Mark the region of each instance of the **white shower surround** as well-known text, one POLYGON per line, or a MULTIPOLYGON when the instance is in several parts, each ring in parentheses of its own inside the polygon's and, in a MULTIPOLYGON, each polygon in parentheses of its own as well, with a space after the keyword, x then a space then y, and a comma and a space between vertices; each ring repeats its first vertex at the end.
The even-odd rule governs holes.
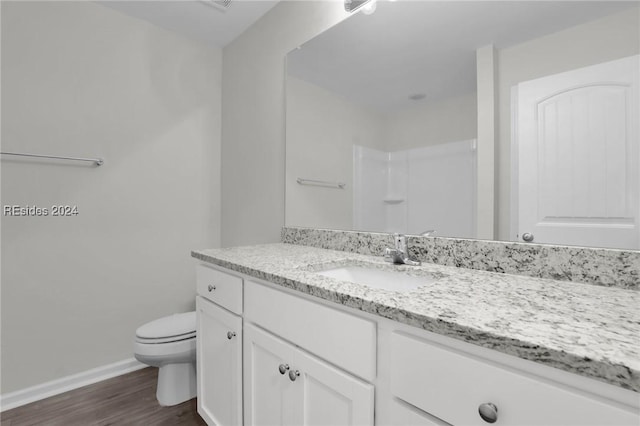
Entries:
POLYGON ((353 147, 354 193, 353 217, 354 229, 366 231, 378 231, 416 234, 435 229, 438 235, 473 239, 476 235, 476 139, 471 139, 394 152, 387 152, 357 145, 353 147))

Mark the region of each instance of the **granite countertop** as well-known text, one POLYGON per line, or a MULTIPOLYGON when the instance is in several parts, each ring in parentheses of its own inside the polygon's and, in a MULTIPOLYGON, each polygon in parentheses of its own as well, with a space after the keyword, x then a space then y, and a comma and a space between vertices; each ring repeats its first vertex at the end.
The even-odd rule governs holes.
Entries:
POLYGON ((420 266, 391 265, 378 257, 290 244, 267 244, 253 246, 193 251, 192 256, 203 261, 333 302, 423 329, 609 383, 640 393, 640 291, 481 271, 424 263, 420 266), (373 288, 322 276, 314 272, 323 269, 363 263, 373 268, 404 271, 408 274, 433 278, 435 282, 407 293, 373 288))

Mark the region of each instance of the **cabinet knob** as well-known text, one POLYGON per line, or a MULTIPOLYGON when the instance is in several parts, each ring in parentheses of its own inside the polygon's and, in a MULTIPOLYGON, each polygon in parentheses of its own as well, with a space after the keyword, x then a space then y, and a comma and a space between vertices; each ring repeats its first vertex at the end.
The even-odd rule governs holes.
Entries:
POLYGON ((288 364, 280 364, 279 366, 279 370, 280 374, 284 375, 289 368, 290 368, 288 364))
POLYGON ((216 290, 216 286, 210 284, 209 286, 208 284, 208 291, 211 292, 214 290, 216 290))
POLYGON ((289 377, 291 381, 295 381, 297 377, 301 376, 300 375, 300 372, 297 370, 293 370, 289 371, 289 377))
POLYGON ((230 330, 227 334, 227 338, 230 340, 234 337, 236 336, 236 332, 231 332, 230 330))
POLYGON ((484 403, 479 406, 478 411, 481 418, 488 423, 493 423, 497 421, 498 417, 498 410, 497 406, 492 403, 484 403))

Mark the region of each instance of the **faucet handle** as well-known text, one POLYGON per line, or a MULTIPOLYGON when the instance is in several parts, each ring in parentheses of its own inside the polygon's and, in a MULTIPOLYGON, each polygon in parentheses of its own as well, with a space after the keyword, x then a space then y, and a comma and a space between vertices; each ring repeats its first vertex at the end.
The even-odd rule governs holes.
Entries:
POLYGON ((383 256, 386 261, 392 262, 393 260, 393 255, 394 249, 392 249, 388 247, 387 247, 384 249, 383 256))

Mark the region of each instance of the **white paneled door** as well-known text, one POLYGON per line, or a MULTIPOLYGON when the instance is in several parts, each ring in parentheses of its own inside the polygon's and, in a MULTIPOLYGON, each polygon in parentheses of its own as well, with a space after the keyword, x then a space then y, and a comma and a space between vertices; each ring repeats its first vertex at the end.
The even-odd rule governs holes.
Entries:
POLYGON ((196 297, 197 319, 197 347, 198 391, 197 410, 201 417, 206 421, 209 426, 226 426, 242 424, 242 318, 201 297, 196 297))
POLYGON ((247 425, 295 426, 299 417, 297 413, 302 404, 300 392, 293 386, 288 378, 294 356, 294 348, 290 345, 260 329, 250 324, 245 323, 244 332, 244 418, 247 425))
POLYGON ((517 108, 514 118, 516 142, 513 146, 517 160, 517 192, 518 220, 515 237, 520 241, 602 247, 640 249, 640 234, 638 224, 640 205, 639 145, 638 141, 639 113, 638 104, 639 56, 634 56, 518 84, 515 104, 517 108))

